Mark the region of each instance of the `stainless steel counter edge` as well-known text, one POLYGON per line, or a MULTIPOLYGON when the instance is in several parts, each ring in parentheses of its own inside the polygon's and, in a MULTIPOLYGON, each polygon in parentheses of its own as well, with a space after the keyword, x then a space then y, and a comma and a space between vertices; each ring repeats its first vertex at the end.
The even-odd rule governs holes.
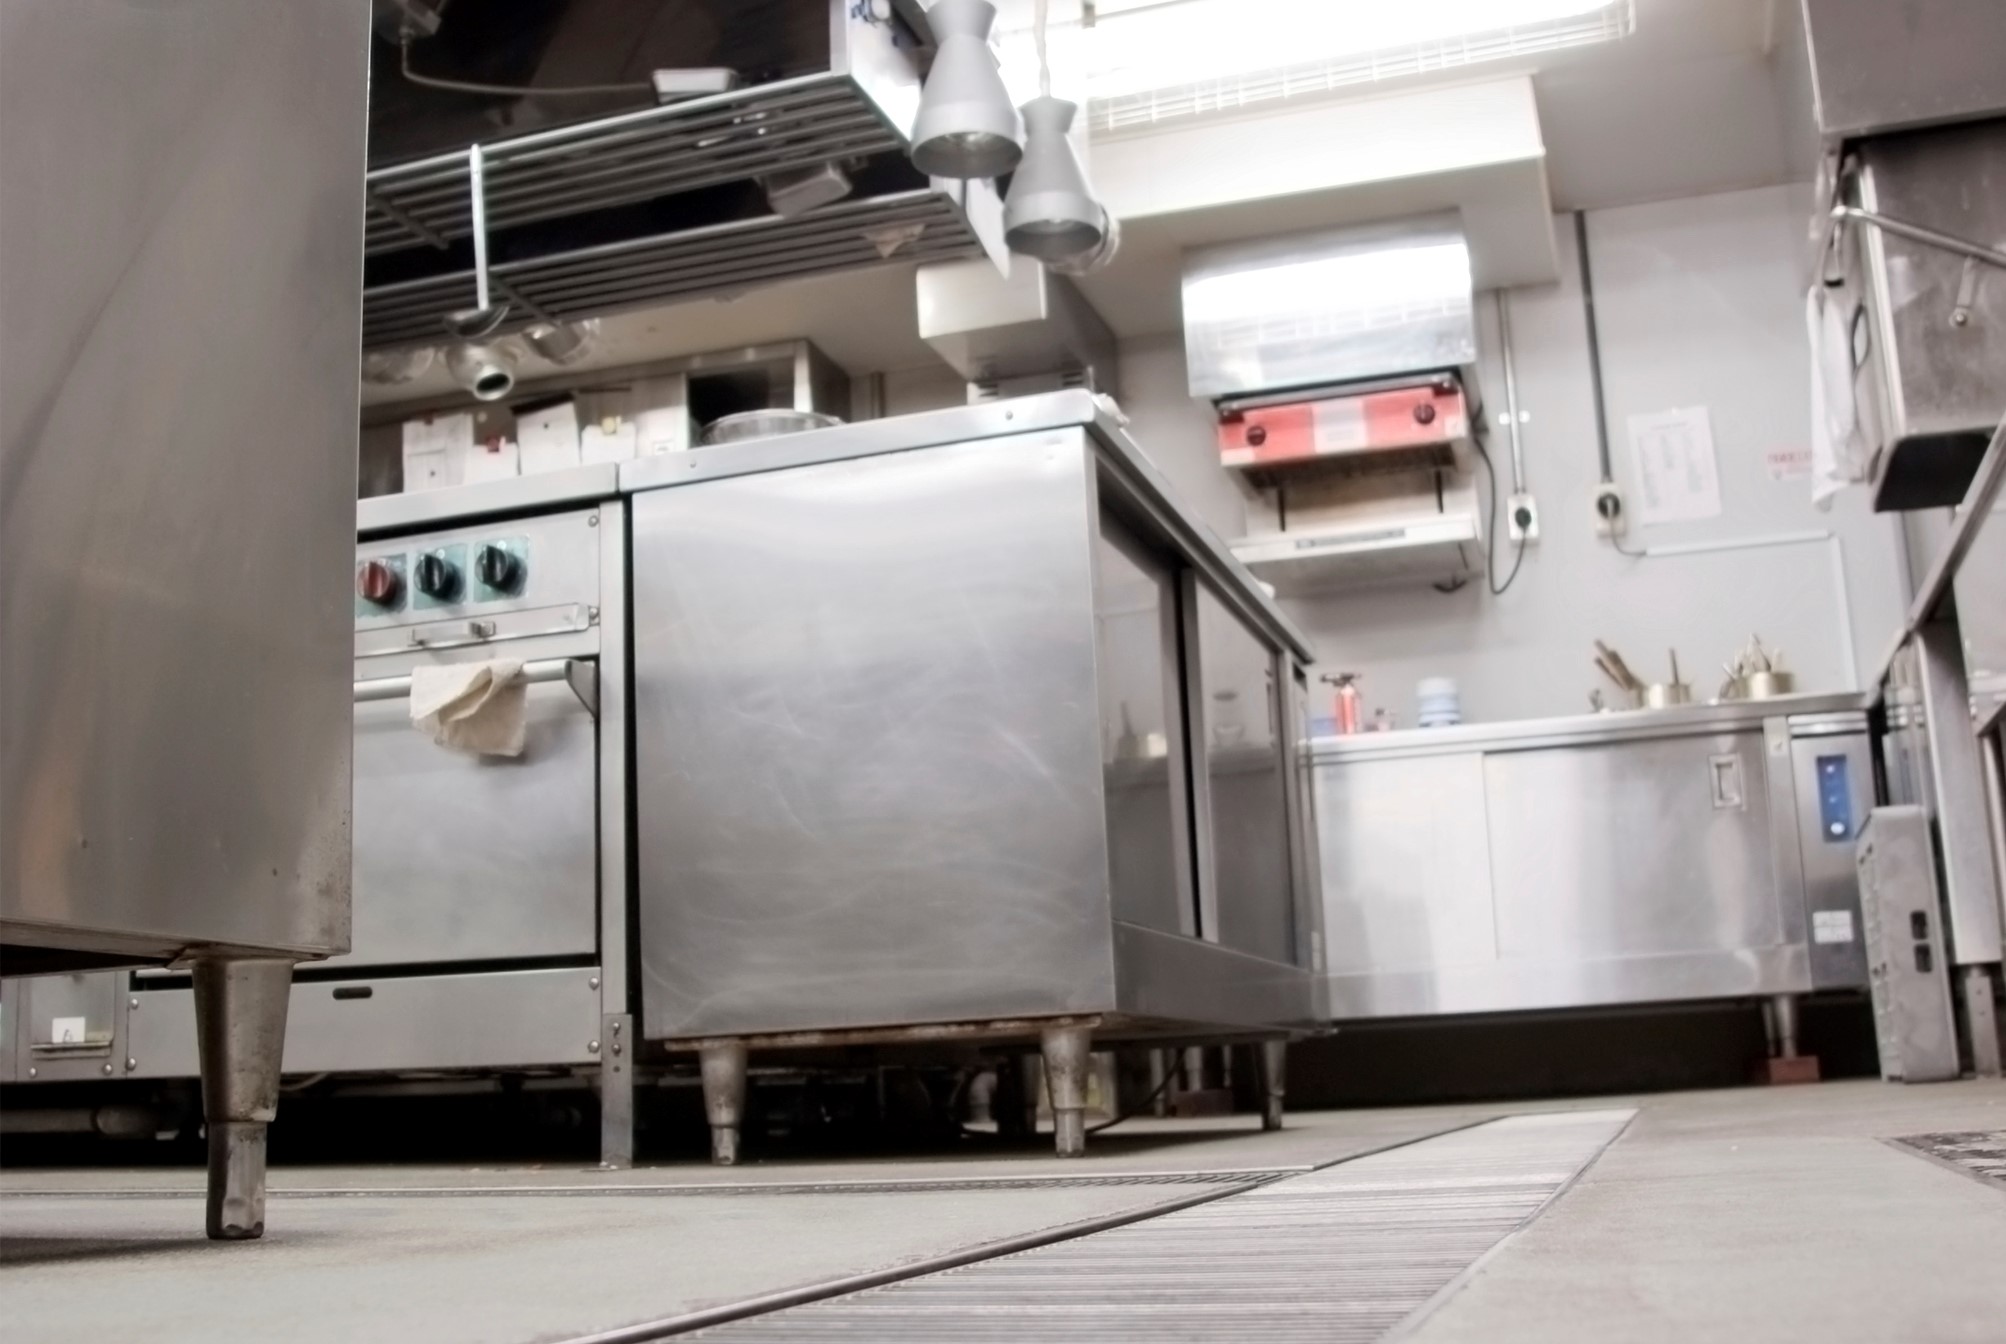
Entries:
POLYGON ((1313 759, 1331 762, 1451 753, 1482 749, 1510 749, 1638 740, 1744 729, 1778 716, 1806 722, 1806 730, 1859 731, 1859 718, 1874 702, 1866 692, 1817 695, 1798 695, 1657 710, 1638 710, 1527 720, 1319 738, 1312 742, 1313 759))
POLYGON ((480 517, 613 498, 619 491, 619 472, 616 463, 601 463, 545 473, 418 492, 376 496, 357 501, 357 533, 362 536, 442 525, 480 517))
POLYGON ((1089 430, 1121 482, 1148 508, 1232 603, 1308 663, 1316 658, 1307 637, 1209 527, 1190 513, 1152 462, 1094 395, 1078 389, 807 431, 773 439, 710 447, 621 463, 618 485, 624 494, 964 442, 1074 427, 1089 430))

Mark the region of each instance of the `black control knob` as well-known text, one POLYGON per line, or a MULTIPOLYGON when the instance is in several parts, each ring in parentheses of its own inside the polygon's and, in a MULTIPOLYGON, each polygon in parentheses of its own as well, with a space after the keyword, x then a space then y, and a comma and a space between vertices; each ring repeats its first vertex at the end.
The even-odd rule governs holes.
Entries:
POLYGON ((462 582, 459 568, 444 556, 436 552, 419 555, 414 568, 414 581, 419 592, 437 601, 448 602, 458 596, 462 582))
POLYGON ((475 574, 481 584, 492 591, 513 593, 520 589, 524 576, 524 565, 516 555, 501 545, 486 544, 477 551, 475 561, 475 574))
POLYGON ((402 578, 393 566, 383 560, 370 560, 358 567, 356 581, 356 591, 362 599, 379 608, 388 609, 395 607, 400 599, 402 588, 402 578))

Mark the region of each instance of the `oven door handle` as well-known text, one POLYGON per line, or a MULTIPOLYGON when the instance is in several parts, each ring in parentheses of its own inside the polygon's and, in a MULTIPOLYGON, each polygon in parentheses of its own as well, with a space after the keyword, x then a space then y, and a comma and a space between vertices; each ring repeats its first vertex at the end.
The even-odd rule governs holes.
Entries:
MULTIPOLYGON (((524 664, 519 678, 525 684, 538 684, 562 681, 567 684, 584 708, 596 719, 598 714, 598 676, 596 664, 584 659, 548 659, 524 664)), ((407 675, 353 682, 354 701, 358 703, 406 698, 411 694, 412 677, 407 675)))

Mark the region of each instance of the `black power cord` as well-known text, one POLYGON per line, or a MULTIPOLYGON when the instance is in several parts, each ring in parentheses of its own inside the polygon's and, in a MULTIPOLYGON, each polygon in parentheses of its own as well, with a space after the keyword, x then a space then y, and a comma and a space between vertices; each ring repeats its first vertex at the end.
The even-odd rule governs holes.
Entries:
POLYGON ((1471 441, 1486 471, 1489 483, 1489 495, 1485 569, 1486 585, 1492 596, 1501 596, 1510 588, 1520 572, 1527 546, 1527 534, 1521 527, 1514 563, 1502 586, 1496 582, 1496 556, 1498 480, 1493 462, 1480 434, 1474 434, 1471 441))

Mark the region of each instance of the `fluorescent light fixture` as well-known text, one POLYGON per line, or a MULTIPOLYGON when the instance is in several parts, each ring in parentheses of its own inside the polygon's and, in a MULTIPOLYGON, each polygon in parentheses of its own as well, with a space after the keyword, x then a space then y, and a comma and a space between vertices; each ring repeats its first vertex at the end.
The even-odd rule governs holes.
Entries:
POLYGON ((1096 24, 1085 32, 1095 132, 1402 76, 1622 37, 1634 29, 1634 0, 1289 0, 1104 0, 1096 6, 1096 24))

